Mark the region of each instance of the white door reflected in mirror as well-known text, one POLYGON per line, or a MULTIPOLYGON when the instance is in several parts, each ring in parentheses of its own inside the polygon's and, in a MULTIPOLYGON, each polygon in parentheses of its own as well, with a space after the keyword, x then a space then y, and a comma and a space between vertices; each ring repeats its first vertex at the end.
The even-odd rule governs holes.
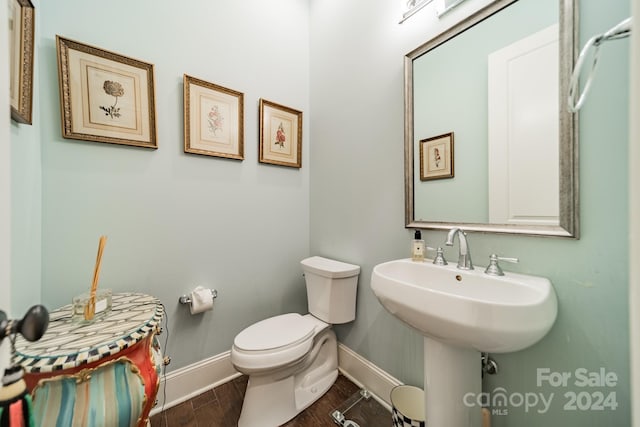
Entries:
POLYGON ((559 77, 558 73, 559 43, 559 31, 557 23, 492 53, 488 57, 488 136, 489 222, 501 224, 529 224, 559 226, 559 121, 559 77))

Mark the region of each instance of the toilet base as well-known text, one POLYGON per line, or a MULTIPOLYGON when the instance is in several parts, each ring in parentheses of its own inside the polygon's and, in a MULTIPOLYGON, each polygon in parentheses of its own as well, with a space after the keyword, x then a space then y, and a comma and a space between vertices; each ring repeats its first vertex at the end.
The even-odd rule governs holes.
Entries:
POLYGON ((328 391, 338 377, 337 341, 335 334, 331 329, 327 329, 316 337, 315 343, 309 354, 294 366, 295 370, 291 372, 291 367, 285 368, 285 373, 281 370, 263 375, 258 374, 250 375, 245 394, 238 427, 276 427, 285 423, 300 413, 328 391))

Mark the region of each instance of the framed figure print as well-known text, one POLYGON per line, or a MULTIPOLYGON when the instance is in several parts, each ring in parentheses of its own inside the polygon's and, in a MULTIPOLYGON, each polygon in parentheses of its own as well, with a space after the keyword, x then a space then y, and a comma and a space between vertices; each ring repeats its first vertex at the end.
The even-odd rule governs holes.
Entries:
POLYGON ((32 124, 33 82, 34 42, 34 27, 35 13, 33 4, 28 0, 8 0, 9 28, 10 96, 11 118, 17 122, 28 124, 32 124))
POLYGON ((56 36, 62 123, 62 134, 64 138, 152 148, 157 148, 153 65, 99 48, 56 36))
POLYGON ((453 152, 454 146, 454 134, 452 132, 445 134, 425 139, 420 141, 420 177, 421 181, 448 178, 454 178, 454 156, 453 152))
POLYGON ((184 152, 240 160, 244 160, 243 93, 210 83, 184 74, 184 152))
POLYGON ((288 107, 286 107, 260 98, 259 110, 260 114, 260 131, 259 154, 259 162, 291 167, 297 168, 301 168, 302 132, 302 112, 288 107))

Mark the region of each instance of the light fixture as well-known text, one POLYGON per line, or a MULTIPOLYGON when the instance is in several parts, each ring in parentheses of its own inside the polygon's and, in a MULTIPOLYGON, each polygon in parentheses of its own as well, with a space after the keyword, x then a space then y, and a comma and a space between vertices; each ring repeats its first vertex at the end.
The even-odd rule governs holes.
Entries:
POLYGON ((437 17, 441 17, 448 12, 461 3, 466 0, 436 0, 435 6, 437 17))
POLYGON ((423 8, 423 7, 432 2, 432 0, 406 0, 406 6, 405 11, 402 16, 402 19, 398 22, 403 24, 403 22, 423 8))

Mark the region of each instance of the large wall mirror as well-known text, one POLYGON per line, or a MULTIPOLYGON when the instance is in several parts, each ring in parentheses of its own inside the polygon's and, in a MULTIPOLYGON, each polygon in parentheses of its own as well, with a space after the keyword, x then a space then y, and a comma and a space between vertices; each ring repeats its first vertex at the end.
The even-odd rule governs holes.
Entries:
POLYGON ((411 228, 444 229, 459 226, 471 231, 578 237, 578 201, 577 118, 567 110, 568 84, 575 59, 578 26, 575 0, 497 0, 405 55, 405 198, 406 226, 411 228))

